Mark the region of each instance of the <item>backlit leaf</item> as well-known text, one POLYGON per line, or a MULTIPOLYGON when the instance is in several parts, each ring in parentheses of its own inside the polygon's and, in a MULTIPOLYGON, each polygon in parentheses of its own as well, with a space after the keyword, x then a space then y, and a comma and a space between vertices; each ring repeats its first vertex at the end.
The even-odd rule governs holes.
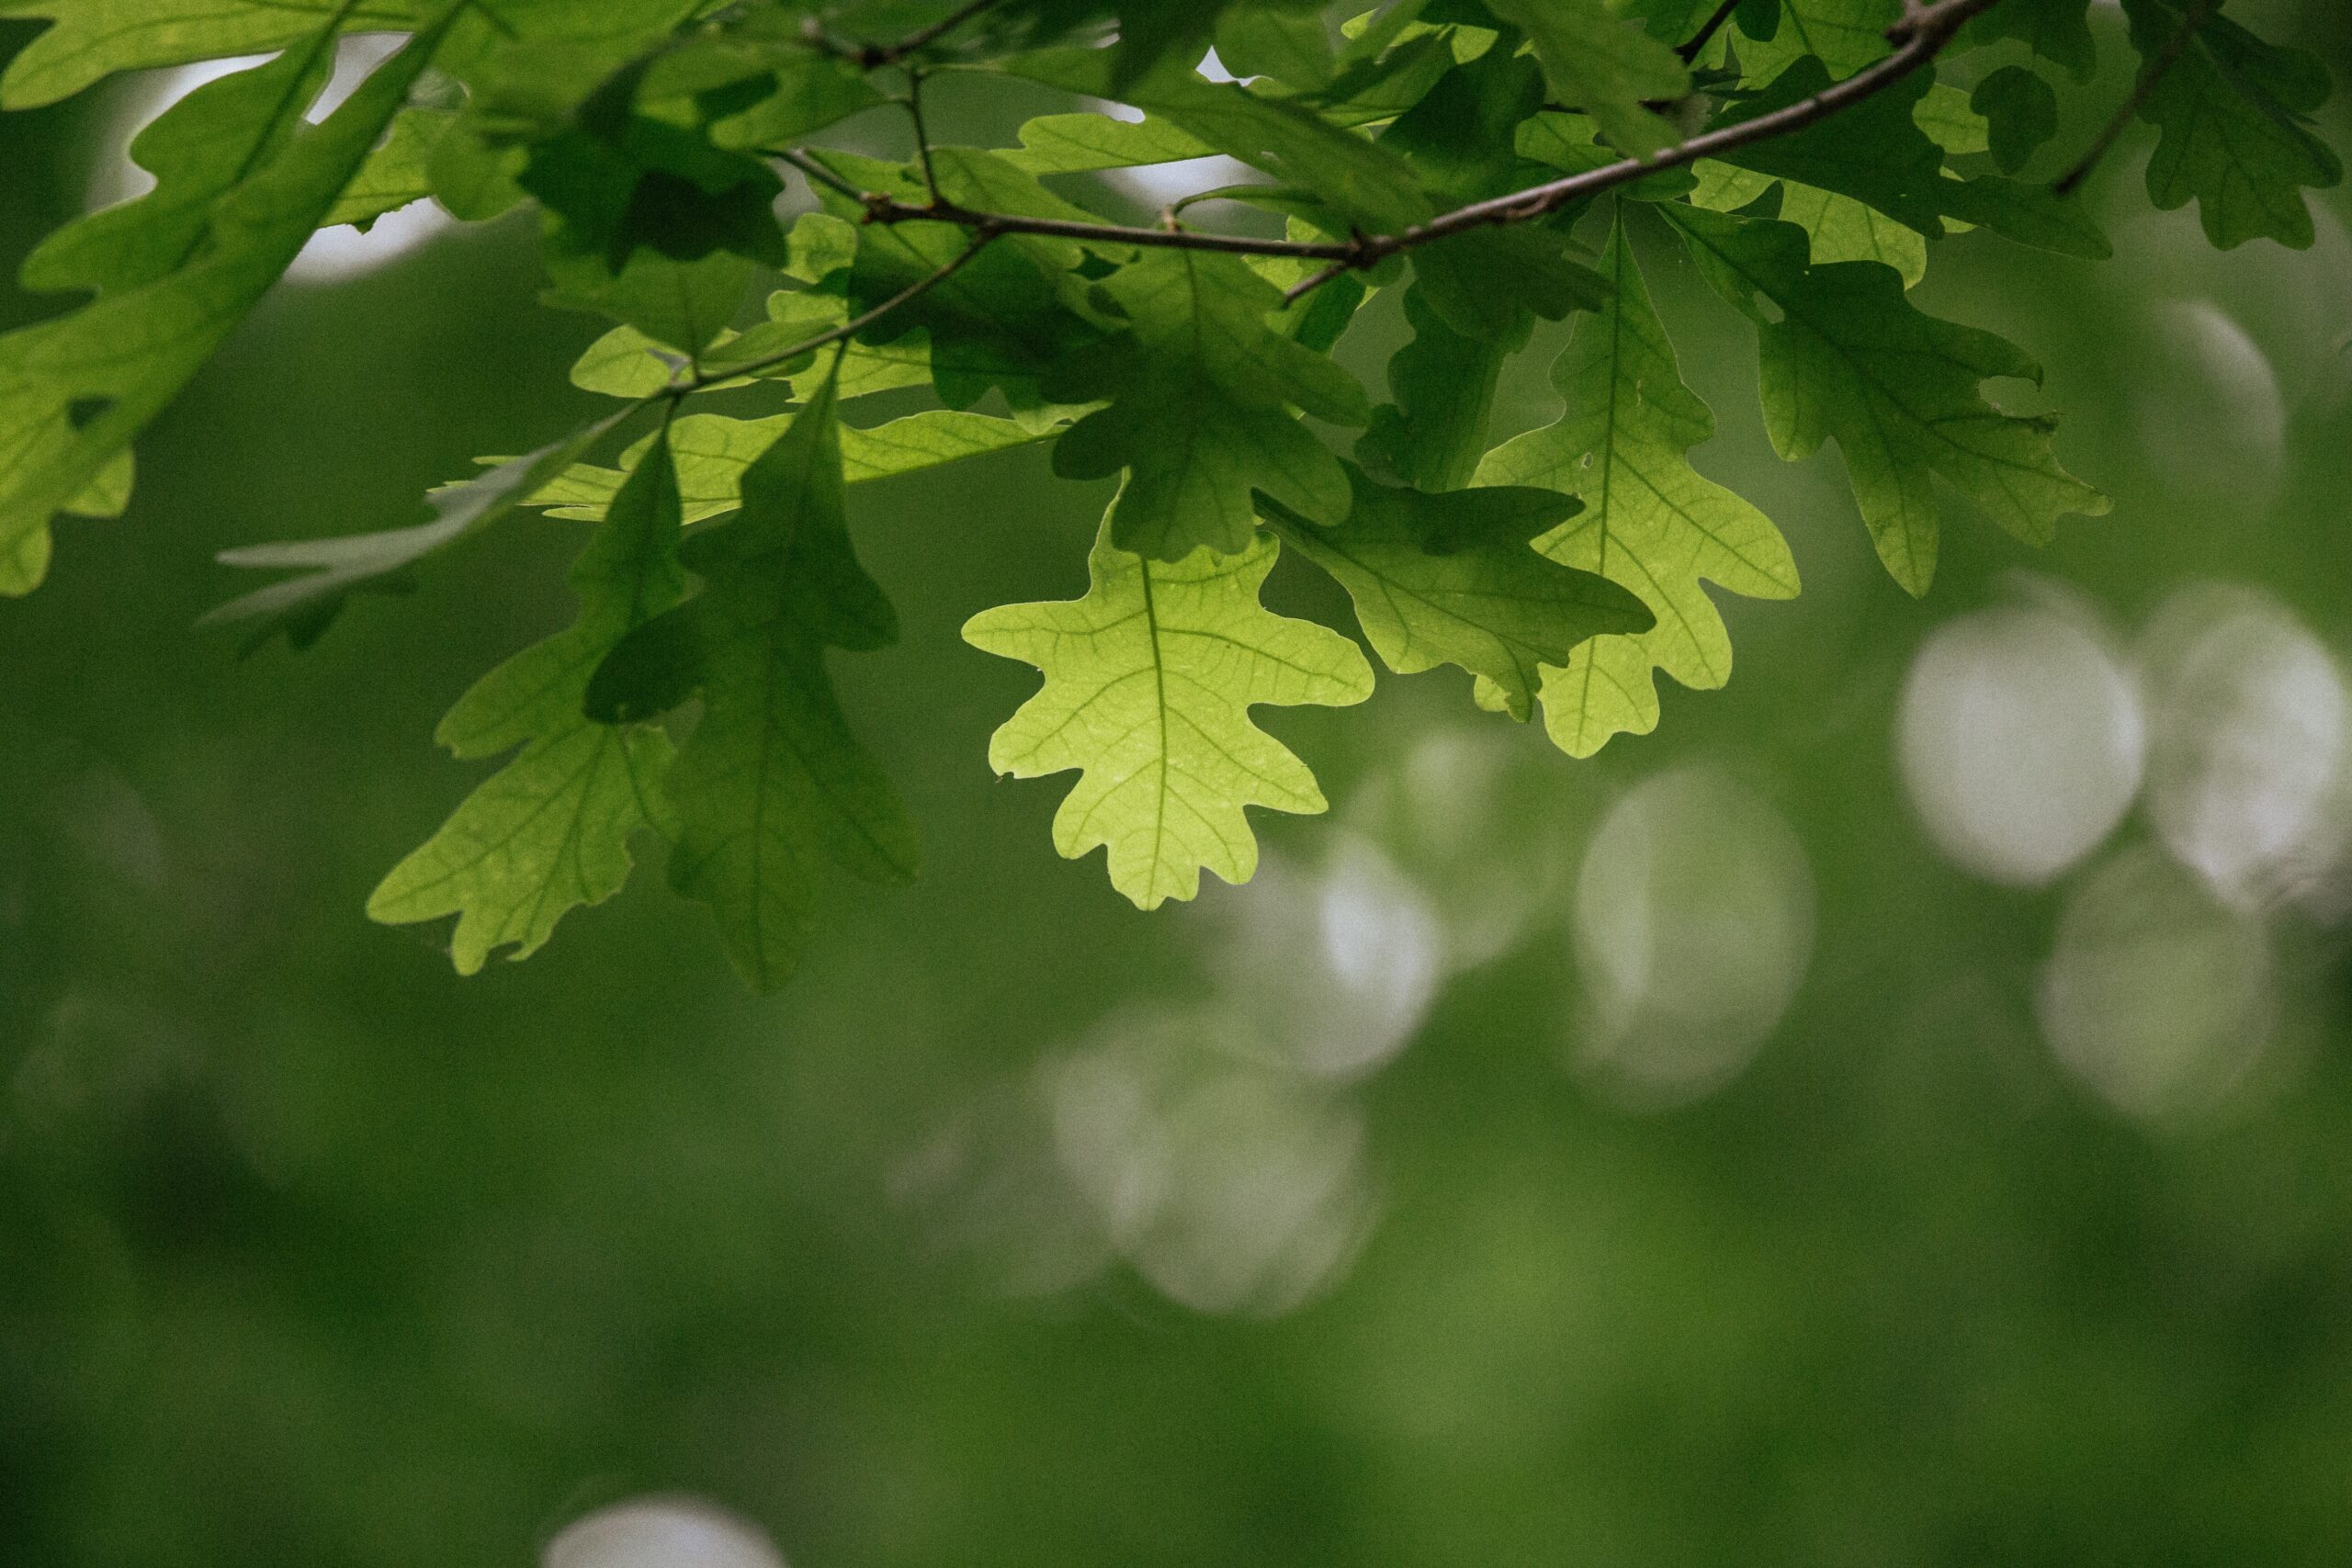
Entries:
POLYGON ((1615 228, 1601 263, 1615 288, 1609 307, 1579 326, 1551 373, 1566 409, 1558 421, 1519 436, 1488 454, 1476 473, 1480 484, 1544 486, 1582 499, 1584 510, 1536 542, 1539 549, 1562 563, 1603 575, 1636 594, 1656 617, 1648 629, 1593 638, 1544 673, 1543 693, 1548 731, 1570 756, 1589 756, 1615 732, 1649 733, 1659 718, 1654 669, 1695 690, 1721 687, 1733 667, 1730 637, 1702 582, 1751 597, 1787 598, 1798 592, 1797 570, 1781 534, 1756 507, 1694 470, 1687 453, 1714 434, 1711 411, 1687 386, 1622 229, 1615 228))
POLYGON ((1374 676, 1357 647, 1329 629, 1265 611, 1258 593, 1280 547, 1262 535, 1231 556, 1199 550, 1175 564, 1154 561, 1116 547, 1108 518, 1089 558, 1090 592, 1080 600, 1002 606, 972 617, 963 634, 976 648, 1037 666, 1046 682, 992 737, 989 761, 999 773, 1026 778, 1077 769, 1081 776, 1055 817, 1056 849, 1072 860, 1104 846, 1112 885, 1143 909, 1196 896, 1203 868, 1238 885, 1254 874, 1258 848, 1245 814, 1250 805, 1303 814, 1325 810, 1325 798, 1304 762, 1250 722, 1255 704, 1349 705, 1371 695, 1374 676))
POLYGON ((2108 499, 2065 472, 2051 452, 2052 418, 2007 415, 1983 400, 1979 385, 1989 377, 2039 380, 2039 367, 2019 349, 1993 334, 1942 321, 1912 309, 1893 269, 1865 262, 1808 265, 1804 232, 1792 225, 1670 206, 1662 209, 1683 233, 1704 276, 1757 324, 1766 426, 1780 455, 1793 461, 1836 437, 1860 508, 1883 562, 1907 592, 1923 594, 1934 574, 1940 513, 1932 481, 1939 477, 2022 540, 2046 542, 2063 513, 2104 513, 2108 499))

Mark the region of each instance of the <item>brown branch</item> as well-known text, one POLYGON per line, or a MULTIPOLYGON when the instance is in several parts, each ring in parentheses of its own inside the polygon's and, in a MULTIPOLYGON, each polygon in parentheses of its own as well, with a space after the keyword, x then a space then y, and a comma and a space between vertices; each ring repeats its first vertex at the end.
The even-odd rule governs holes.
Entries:
POLYGON ((857 187, 801 149, 774 148, 763 150, 861 205, 866 222, 940 221, 962 225, 989 234, 1031 234, 1093 243, 1181 249, 1328 262, 1331 264, 1289 289, 1285 299, 1293 301, 1342 272, 1368 267, 1388 256, 1477 229, 1533 220, 1579 199, 1644 177, 1803 129, 1873 95, 1932 61, 1968 20, 1990 7, 1996 0, 1939 0, 1912 7, 1887 31, 1894 51, 1796 104, 1699 135, 1645 156, 1630 158, 1452 210, 1394 234, 1353 235, 1346 241, 1296 241, 977 211, 944 198, 917 203, 857 187))
POLYGON ((2184 13, 2179 26, 2157 54, 2145 62, 2132 91, 2075 164, 2052 184, 2053 194, 2063 197, 2071 194, 2096 167, 2185 51, 2189 39, 2214 7, 2214 0, 2193 0, 2184 13))

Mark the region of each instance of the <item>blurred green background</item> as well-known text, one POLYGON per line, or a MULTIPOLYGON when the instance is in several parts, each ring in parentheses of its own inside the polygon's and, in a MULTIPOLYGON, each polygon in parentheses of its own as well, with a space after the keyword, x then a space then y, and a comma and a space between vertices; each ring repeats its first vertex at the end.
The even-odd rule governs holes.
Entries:
MULTIPOLYGON (((1964 236, 1943 243, 1922 297, 2039 353, 2062 456, 2117 502, 2038 554, 1957 516, 1933 594, 1910 603, 1873 564, 1834 455, 1782 466, 1762 437, 1750 333, 1648 229, 1635 236, 1690 379, 1722 426, 1698 460, 1787 529, 1806 583, 1794 604, 1728 604, 1739 663, 1726 692, 1666 691, 1663 726, 1580 763, 1471 705, 1458 671, 1384 682, 1363 709, 1261 711, 1324 780, 1330 818, 1261 818, 1261 878, 1148 917, 1049 847, 1058 784, 992 781, 985 740, 1035 679, 957 640, 978 608, 1074 592, 1103 489, 1058 481, 1027 451, 867 488, 852 499, 857 544, 905 622, 898 648, 835 662, 850 709, 923 828, 927 874, 911 890, 831 889, 828 930, 782 996, 751 999, 654 864, 529 963, 457 979, 433 930, 368 924, 366 894, 481 774, 429 745, 436 716, 482 669, 562 622, 574 524, 521 522, 428 575, 413 597, 359 604, 315 650, 250 658, 190 623, 243 584, 209 559, 228 545, 413 522, 425 487, 557 434, 590 401, 563 374, 597 323, 538 310, 527 226, 346 244, 282 286, 145 440, 129 515, 62 527, 53 581, 0 611, 0 1561, 148 1568, 528 1563, 582 1515, 647 1495, 707 1499, 808 1568, 1143 1568, 1215 1563, 1763 1565, 2330 1564, 2352 1561, 2352 733, 2339 660, 2352 649, 2352 197, 2323 193, 2312 250, 2208 251, 2191 215, 2146 210, 2137 130, 2091 186, 2120 254, 2094 266, 1964 236)), ((163 85, 153 77, 0 122, 0 264, 81 209, 163 85)), ((2352 80, 2352 32, 2336 0, 2247 14, 2352 80)), ((1553 333, 1513 373, 1497 436, 1549 419, 1553 333)), ((2118 18, 2098 11, 2109 71, 2045 161, 2060 161, 2124 86, 2118 18)), ((567 1566, 758 1562, 683 1544, 633 1557, 574 1533, 567 1566)), ((998 138, 1040 102, 946 105, 949 135, 998 138)), ((1401 333, 1381 300, 1341 351, 1374 374, 1401 333)), ((1277 601, 1347 626, 1340 604, 1286 563, 1277 601)), ((12 292, 9 322, 55 307, 12 292)))

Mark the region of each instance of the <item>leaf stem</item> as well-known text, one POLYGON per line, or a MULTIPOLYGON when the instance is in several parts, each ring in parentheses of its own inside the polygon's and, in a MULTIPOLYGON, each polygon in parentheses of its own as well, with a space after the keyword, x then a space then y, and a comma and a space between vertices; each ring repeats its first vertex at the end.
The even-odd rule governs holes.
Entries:
POLYGON ((925 186, 933 204, 937 205, 942 199, 933 164, 932 150, 921 102, 923 72, 917 66, 905 67, 908 83, 908 91, 903 102, 911 121, 919 164, 925 186))
POLYGON ((1710 40, 1731 18, 1742 0, 1722 0, 1717 7, 1691 38, 1678 48, 1676 53, 1687 64, 1692 62, 1710 40))
POLYGON ((2146 61, 2132 90, 2075 164, 2052 184, 2052 193, 2062 197, 2072 194, 2100 162, 2186 49, 2190 39, 2214 7, 2214 0, 2193 0, 2184 12, 2179 26, 2155 56, 2146 61))
POLYGON ((756 373, 831 344, 842 342, 940 284, 975 258, 999 234, 991 228, 982 227, 958 255, 878 304, 842 323, 790 346, 747 361, 725 363, 702 370, 655 395, 674 401, 719 383, 756 373))

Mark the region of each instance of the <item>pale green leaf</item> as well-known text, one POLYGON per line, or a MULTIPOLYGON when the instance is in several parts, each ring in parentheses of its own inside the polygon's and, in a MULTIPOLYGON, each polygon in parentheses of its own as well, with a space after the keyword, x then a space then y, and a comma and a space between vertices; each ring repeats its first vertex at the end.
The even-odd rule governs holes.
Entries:
POLYGON ((1254 874, 1258 850, 1245 810, 1254 805, 1295 813, 1321 812, 1327 804, 1306 763, 1250 722, 1254 704, 1349 705, 1370 696, 1374 679, 1360 649, 1334 631, 1265 611, 1258 593, 1280 547, 1263 535, 1229 557, 1201 550, 1171 565, 1118 548, 1107 520, 1089 558, 1090 592, 1080 600, 1002 606, 972 617, 963 634, 976 648, 1037 666, 1046 682, 992 737, 989 760, 997 772, 1029 778, 1077 768, 1082 775, 1056 815, 1055 847, 1069 859, 1105 847, 1112 885, 1143 909, 1196 896, 1203 868, 1236 885, 1254 874))
POLYGON ((456 118, 450 111, 413 106, 394 116, 386 141, 371 152, 322 222, 322 227, 350 223, 365 231, 380 216, 429 197, 434 189, 429 170, 433 155, 456 118))
POLYGON ((1711 160, 1701 160, 1695 166, 1699 180, 1689 199, 1696 206, 1724 212, 1741 211, 1779 186, 1779 218, 1806 230, 1813 262, 1874 261, 1896 269, 1907 289, 1925 277, 1928 239, 1918 231, 1852 197, 1711 160))
POLYGON ((522 752, 473 791, 440 829, 391 870, 369 899, 368 914, 385 923, 409 923, 458 915, 449 951, 459 973, 475 974, 495 950, 510 946, 517 961, 540 948, 570 908, 599 903, 618 890, 630 872, 629 839, 641 829, 669 829, 658 790, 673 752, 667 737, 655 726, 592 723, 582 711, 588 681, 599 663, 628 630, 676 603, 684 587, 676 552, 680 523, 678 493, 667 447, 657 438, 639 462, 571 573, 580 609, 572 626, 508 660, 478 682, 446 716, 437 737, 460 758, 491 756, 521 745, 522 752))
POLYGON ((1770 81, 1792 63, 1808 55, 1818 57, 1830 78, 1842 80, 1893 51, 1885 30, 1903 15, 1903 0, 1779 0, 1776 24, 1768 40, 1747 33, 1751 7, 1743 6, 1736 17, 1744 39, 1737 47, 1738 59, 1753 78, 1770 81))
MULTIPOLYGON (((854 484, 893 477, 1042 441, 1055 434, 1056 427, 1035 429, 1012 420, 958 411, 933 410, 865 428, 842 427, 838 434, 846 483, 854 484)), ((669 441, 676 460, 685 523, 691 525, 735 509, 740 503, 742 474, 787 426, 789 414, 744 419, 711 412, 683 416, 672 424, 669 441)), ((553 518, 600 520, 623 479, 622 470, 576 462, 532 493, 529 504, 549 507, 553 518)))
POLYGON ((1037 117, 1020 127, 1021 149, 1000 151, 997 157, 1034 176, 1152 165, 1214 155, 1216 149, 1172 124, 1148 116, 1138 121, 1119 120, 1098 113, 1069 113, 1037 117))
POLYGON ((1713 436, 1713 416, 1680 378, 1678 362, 1621 228, 1613 230, 1601 265, 1614 286, 1611 305, 1578 327, 1552 370, 1553 383, 1566 405, 1560 420, 1512 439, 1488 455, 1477 471, 1479 484, 1537 485, 1581 498, 1585 510, 1536 544, 1555 560, 1604 576, 1632 591, 1654 614, 1655 625, 1636 633, 1597 637, 1545 672, 1543 688, 1547 730, 1570 756, 1590 756, 1616 732, 1649 733, 1659 716, 1653 669, 1692 689, 1720 688, 1732 671, 1730 637, 1703 582, 1754 598, 1790 598, 1799 590, 1796 568, 1780 531, 1753 505, 1694 470, 1687 452, 1713 436))

